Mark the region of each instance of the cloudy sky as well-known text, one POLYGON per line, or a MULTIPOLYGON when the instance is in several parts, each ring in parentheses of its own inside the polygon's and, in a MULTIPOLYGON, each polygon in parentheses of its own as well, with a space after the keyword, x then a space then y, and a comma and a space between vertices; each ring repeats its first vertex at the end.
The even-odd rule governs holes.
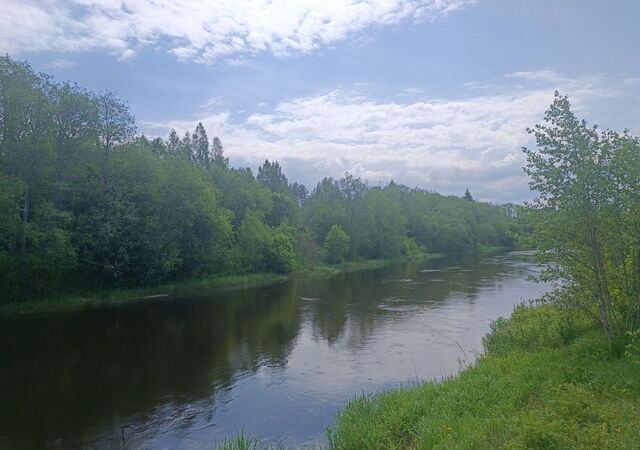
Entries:
POLYGON ((31 62, 35 69, 95 90, 112 89, 129 103, 142 132, 151 136, 165 136, 171 128, 183 132, 202 120, 210 135, 220 136, 233 165, 256 167, 266 158, 279 160, 290 179, 312 186, 323 176, 341 176, 346 170, 377 184, 391 180, 459 196, 467 186, 477 198, 498 202, 530 199, 520 147, 530 144, 525 128, 539 122, 556 89, 568 94, 577 112, 591 122, 640 134, 640 1, 627 0, 273 0, 0 0, 0 52, 31 62))

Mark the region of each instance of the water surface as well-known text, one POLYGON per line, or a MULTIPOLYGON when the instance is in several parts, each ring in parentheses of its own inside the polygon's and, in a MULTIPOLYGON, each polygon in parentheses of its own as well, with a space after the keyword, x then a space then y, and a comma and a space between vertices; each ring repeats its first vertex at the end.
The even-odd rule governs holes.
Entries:
POLYGON ((546 287, 528 279, 538 268, 519 254, 506 254, 487 258, 455 257, 399 264, 381 269, 340 275, 327 279, 295 279, 275 286, 223 292, 201 298, 177 299, 113 309, 0 321, 0 449, 63 448, 122 448, 123 430, 127 449, 207 449, 239 431, 293 448, 325 443, 325 428, 332 424, 336 412, 354 395, 457 373, 461 360, 472 360, 492 319, 509 314, 516 303, 538 297, 546 287))

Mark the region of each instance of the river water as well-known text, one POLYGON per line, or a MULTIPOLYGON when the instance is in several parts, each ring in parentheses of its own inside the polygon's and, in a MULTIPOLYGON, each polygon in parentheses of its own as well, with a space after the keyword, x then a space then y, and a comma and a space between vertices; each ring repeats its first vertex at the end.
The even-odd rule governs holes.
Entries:
POLYGON ((482 348, 481 340, 493 318, 509 315, 516 303, 537 297, 548 287, 529 280, 538 268, 521 253, 511 253, 488 257, 446 257, 319 279, 294 279, 275 286, 221 292, 201 298, 185 298, 116 308, 0 321, 0 449, 83 448, 122 448, 123 433, 127 449, 208 449, 241 430, 266 442, 279 443, 292 448, 325 443, 325 429, 332 424, 336 413, 350 398, 360 394, 455 374, 463 361, 471 361, 482 348))

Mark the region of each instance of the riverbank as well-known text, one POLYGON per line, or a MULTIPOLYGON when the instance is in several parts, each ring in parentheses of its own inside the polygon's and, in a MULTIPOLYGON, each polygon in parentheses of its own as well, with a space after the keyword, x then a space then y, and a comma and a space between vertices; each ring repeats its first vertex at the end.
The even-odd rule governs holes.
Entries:
POLYGON ((225 275, 213 276, 179 282, 134 288, 93 290, 89 291, 78 291, 33 301, 9 303, 4 305, 0 305, 0 316, 40 314, 122 305, 165 300, 171 298, 198 295, 223 290, 249 288, 276 284, 286 281, 292 277, 328 277, 343 273, 380 268, 399 262, 411 260, 426 260, 436 258, 443 255, 426 253, 408 257, 393 259, 349 261, 335 265, 323 264, 297 271, 287 275, 271 273, 253 273, 238 275, 225 275))
POLYGON ((596 325, 572 312, 562 312, 546 307, 528 308, 519 306, 509 320, 498 320, 492 327, 492 332, 485 338, 486 354, 456 377, 438 382, 428 382, 419 386, 364 396, 352 400, 338 416, 334 427, 329 432, 331 449, 395 449, 440 448, 445 449, 505 448, 514 449, 537 448, 591 448, 608 449, 637 448, 640 438, 640 365, 624 356, 622 349, 610 353, 605 337, 596 325))

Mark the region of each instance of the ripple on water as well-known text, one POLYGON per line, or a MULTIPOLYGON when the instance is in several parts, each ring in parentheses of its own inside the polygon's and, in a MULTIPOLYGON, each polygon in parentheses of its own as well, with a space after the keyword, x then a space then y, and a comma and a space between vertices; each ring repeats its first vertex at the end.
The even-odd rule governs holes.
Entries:
POLYGON ((386 279, 381 282, 383 283, 410 283, 414 281, 413 279, 409 278, 393 278, 389 279, 386 279))

